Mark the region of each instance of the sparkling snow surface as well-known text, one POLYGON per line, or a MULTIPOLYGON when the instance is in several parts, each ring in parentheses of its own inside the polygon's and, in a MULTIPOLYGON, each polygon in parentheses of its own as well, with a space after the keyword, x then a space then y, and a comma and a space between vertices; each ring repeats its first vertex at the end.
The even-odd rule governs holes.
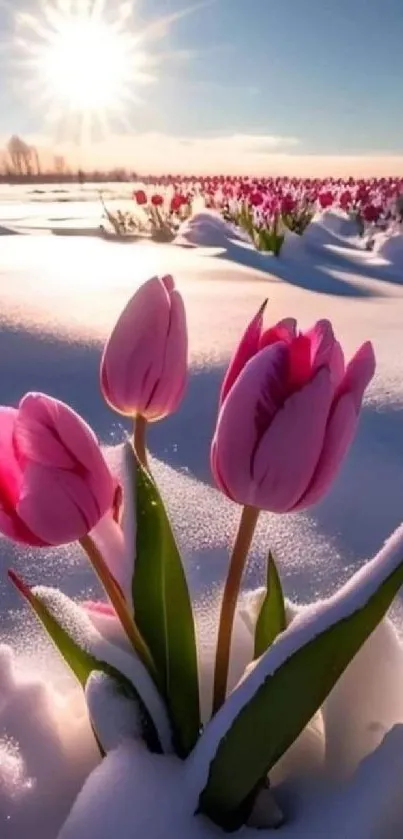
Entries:
MULTIPOLYGON (((28 390, 43 390, 69 402, 93 425, 114 464, 121 458, 116 447, 129 429, 104 404, 98 391, 98 368, 102 343, 119 312, 140 282, 155 273, 173 273, 186 301, 189 322, 191 375, 187 394, 179 414, 151 429, 150 438, 154 469, 175 525, 195 598, 205 653, 210 654, 218 591, 240 511, 213 489, 207 456, 214 422, 218 390, 228 358, 244 327, 266 296, 268 323, 293 314, 303 328, 319 318, 330 317, 348 358, 365 339, 373 340, 378 361, 377 375, 367 395, 356 442, 328 498, 307 513, 283 517, 261 516, 244 585, 249 588, 261 585, 264 559, 270 546, 276 551, 286 594, 301 603, 332 593, 363 561, 378 551, 387 536, 403 520, 403 360, 401 349, 403 314, 403 263, 395 256, 386 260, 384 247, 370 254, 328 213, 323 224, 318 220, 305 240, 290 239, 280 260, 253 252, 246 243, 224 236, 211 248, 112 243, 85 236, 54 237, 46 234, 0 237, 0 333, 1 403, 13 404, 28 390)), ((12 675, 8 652, 0 653, 0 837, 6 839, 53 839, 86 775, 97 760, 82 701, 65 670, 5 577, 11 565, 30 582, 56 586, 77 599, 93 599, 100 593, 86 562, 75 548, 47 551, 19 550, 2 539, 0 559, 0 643, 10 644, 18 654, 19 675, 12 675), (50 818, 36 816, 48 801, 50 818), (48 688, 29 681, 45 675, 48 688), (31 713, 36 735, 26 721, 31 713)), ((349 705, 357 681, 349 685, 346 675, 344 700, 333 709, 331 747, 338 767, 353 769, 368 747, 368 737, 354 752, 354 723, 346 723, 352 759, 338 753, 344 701, 349 705)), ((403 719, 399 702, 392 714, 375 711, 367 697, 366 722, 375 725, 373 746, 379 743, 390 722, 403 719)), ((0 205, 0 225, 32 225, 32 206, 0 205)), ((403 734, 396 729, 383 744, 375 774, 393 752, 397 769, 403 734)), ((372 757, 348 792, 352 800, 370 771, 372 757)), ((82 226, 92 227, 95 216, 85 208, 76 213, 82 226)), ((67 833, 65 839, 103 839, 104 833, 67 833)), ((378 839, 378 833, 346 832, 345 837, 378 839)), ((42 209, 34 212, 44 228, 51 226, 42 209)), ((341 819, 346 805, 335 802, 334 818, 341 819)), ((393 614, 399 630, 402 609, 398 601, 393 614)), ((392 669, 402 695, 399 666, 392 669)), ((286 830, 283 837, 306 837, 286 830)), ((61 216, 60 205, 53 205, 54 216, 61 216)), ((247 641, 239 628, 239 647, 247 641)), ((373 796, 366 794, 368 812, 373 796)))

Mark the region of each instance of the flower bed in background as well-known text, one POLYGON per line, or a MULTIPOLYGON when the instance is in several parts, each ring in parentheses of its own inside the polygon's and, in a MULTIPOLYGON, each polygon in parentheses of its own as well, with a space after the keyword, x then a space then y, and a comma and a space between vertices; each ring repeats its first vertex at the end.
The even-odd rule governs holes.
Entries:
POLYGON ((255 178, 234 176, 195 176, 169 176, 158 178, 146 178, 133 192, 133 209, 112 211, 104 208, 109 223, 116 237, 147 235, 156 241, 168 242, 173 240, 182 221, 189 217, 194 209, 210 208, 219 211, 225 219, 245 231, 257 249, 279 256, 287 230, 302 236, 317 212, 333 209, 342 211, 355 222, 357 234, 370 250, 375 232, 400 229, 403 225, 403 178, 386 178, 366 180, 346 179, 255 178))

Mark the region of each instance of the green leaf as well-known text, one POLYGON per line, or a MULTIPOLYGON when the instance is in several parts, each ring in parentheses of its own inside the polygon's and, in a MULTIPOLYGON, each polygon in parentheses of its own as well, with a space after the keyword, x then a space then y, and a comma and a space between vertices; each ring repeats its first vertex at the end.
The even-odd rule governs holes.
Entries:
POLYGON ((132 446, 128 443, 127 450, 128 463, 135 482, 136 516, 137 527, 136 540, 136 557, 132 585, 133 600, 136 623, 152 655, 158 674, 157 683, 166 701, 174 731, 175 746, 181 757, 189 754, 198 739, 201 725, 200 716, 196 635, 191 601, 183 566, 169 520, 157 486, 148 472, 144 469, 135 456, 132 446))
POLYGON ((254 646, 254 659, 259 658, 271 645, 277 636, 286 629, 286 619, 283 593, 280 580, 273 555, 270 550, 268 557, 267 572, 266 593, 262 603, 256 624, 254 646))
POLYGON ((246 802, 251 793, 296 739, 322 704, 348 665, 384 616, 403 582, 403 527, 398 534, 365 569, 361 569, 343 589, 327 601, 312 608, 303 620, 296 619, 263 656, 230 696, 221 710, 206 728, 193 754, 194 763, 208 761, 204 776, 208 778, 199 800, 199 809, 225 828, 234 829, 243 823, 246 802))
MULTIPOLYGON (((64 617, 68 624, 71 619, 71 630, 69 631, 56 616, 55 611, 45 602, 48 594, 53 595, 55 590, 40 588, 33 590, 20 579, 14 572, 10 571, 9 576, 16 587, 26 599, 62 657, 68 665, 84 690, 91 675, 95 671, 100 671, 113 679, 124 696, 134 701, 142 723, 142 735, 150 751, 162 753, 162 749, 157 730, 152 718, 144 702, 131 681, 112 665, 94 655, 85 645, 85 634, 83 633, 79 644, 74 629, 75 622, 74 618, 78 607, 64 595, 57 591, 55 595, 62 599, 64 617), (69 605, 71 610, 69 614, 69 605)), ((98 744, 100 739, 94 730, 98 744)), ((80 625, 79 631, 83 630, 80 625)))

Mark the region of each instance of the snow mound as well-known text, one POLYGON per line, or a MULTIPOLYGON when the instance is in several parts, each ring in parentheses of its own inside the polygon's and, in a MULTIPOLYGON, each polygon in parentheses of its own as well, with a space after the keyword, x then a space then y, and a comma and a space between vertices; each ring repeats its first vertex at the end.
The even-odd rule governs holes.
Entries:
POLYGON ((403 272, 403 233, 397 233, 389 235, 385 234, 378 242, 376 248, 378 255, 402 270, 403 272))
POLYGON ((316 214, 312 222, 318 222, 328 231, 336 236, 343 238, 349 238, 356 237, 359 233, 356 221, 348 216, 348 214, 341 210, 332 209, 316 214))
MULTIPOLYGON (((57 839, 108 839, 115 835, 122 839, 147 836, 151 839, 164 839, 171 835, 179 839, 213 839, 225 835, 204 817, 194 816, 195 803, 188 794, 186 764, 173 757, 168 758, 150 754, 138 745, 127 742, 109 754, 87 781, 57 839)), ((403 812, 402 784, 403 756, 403 726, 395 726, 375 752, 361 764, 349 783, 330 794, 325 792, 301 812, 296 812, 293 818, 280 829, 281 839, 311 839, 324 836, 331 839, 378 839, 401 839, 403 812)), ((242 833, 243 839, 255 839, 273 836, 273 832, 243 828, 242 833)))
POLYGON ((188 246, 221 247, 225 248, 231 240, 248 241, 247 236, 238 231, 234 226, 224 220, 219 213, 211 210, 204 210, 195 213, 180 226, 178 233, 174 241, 175 244, 188 246))
POLYGON ((306 236, 301 236, 287 229, 284 234, 285 236, 282 248, 280 254, 280 259, 287 259, 299 261, 306 257, 306 251, 304 237, 306 236))
POLYGON ((87 776, 99 762, 99 752, 92 733, 81 690, 72 687, 62 695, 34 677, 20 676, 15 670, 11 649, 0 645, 0 839, 54 839, 87 776))

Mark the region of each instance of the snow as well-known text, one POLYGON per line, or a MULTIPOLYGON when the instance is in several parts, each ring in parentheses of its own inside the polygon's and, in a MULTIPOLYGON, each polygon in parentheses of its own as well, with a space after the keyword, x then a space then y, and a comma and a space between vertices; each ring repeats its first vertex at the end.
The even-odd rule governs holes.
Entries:
POLYGON ((138 706, 130 699, 119 692, 116 682, 106 674, 100 671, 93 671, 87 681, 85 689, 85 695, 90 718, 95 728, 99 740, 105 753, 111 751, 127 739, 141 740, 142 734, 142 721, 138 706))
POLYGON ((379 255, 380 255, 398 269, 403 274, 403 234, 398 232, 397 232, 392 235, 384 235, 378 239, 376 250, 379 255))
POLYGON ((72 688, 67 694, 61 685, 49 685, 34 676, 28 676, 25 670, 19 671, 10 649, 2 646, 0 650, 0 834, 3 839, 54 839, 85 779, 99 761, 99 752, 92 734, 81 691, 72 688))
MULTIPOLYGON (((135 744, 125 743, 110 754, 90 777, 79 796, 57 839, 107 839, 116 834, 122 839, 145 835, 160 839, 173 834, 178 839, 210 839, 223 835, 214 825, 202 817, 193 815, 187 780, 186 764, 180 764, 173 756, 169 759, 151 755, 135 744)), ((400 839, 403 814, 403 802, 401 794, 401 774, 403 767, 403 726, 397 726, 387 736, 381 745, 358 769, 347 786, 341 786, 331 793, 324 791, 320 807, 312 805, 312 798, 302 812, 295 811, 294 820, 283 826, 279 834, 244 828, 239 835, 251 839, 266 835, 279 835, 283 839, 311 839, 325 836, 329 839, 357 839, 361 837, 368 839, 400 839)))
MULTIPOLYGON (((375 551, 402 519, 403 473, 401 458, 403 383, 400 347, 403 315, 403 273, 401 264, 378 250, 367 253, 357 241, 354 224, 341 215, 324 212, 307 238, 294 239, 294 256, 285 249, 280 259, 260 254, 222 225, 198 225, 204 246, 184 247, 139 243, 123 246, 88 236, 52 237, 48 229, 96 228, 100 208, 95 195, 84 203, 78 190, 77 204, 55 204, 45 194, 36 205, 20 197, 0 204, 1 227, 41 231, 29 236, 2 235, 0 245, 0 350, 2 360, 2 402, 12 404, 28 389, 44 390, 73 404, 95 428, 111 462, 120 470, 120 444, 130 429, 104 406, 97 387, 101 346, 122 307, 139 283, 156 272, 173 273, 186 299, 190 332, 190 383, 182 408, 176 415, 150 429, 153 469, 175 525, 197 611, 203 681, 203 719, 207 719, 211 702, 211 667, 219 592, 240 510, 212 488, 207 452, 216 410, 218 389, 229 356, 247 321, 268 295, 268 320, 296 315, 302 328, 321 317, 330 317, 348 358, 367 337, 373 340, 378 360, 377 375, 367 395, 356 442, 329 496, 313 510, 293 516, 261 516, 245 581, 247 590, 262 584, 268 547, 273 548, 288 597, 300 603, 331 595, 375 551)), ((0 652, 0 839, 54 839, 86 777, 100 759, 85 711, 83 697, 25 606, 5 580, 5 568, 12 566, 33 584, 56 586, 78 600, 98 599, 100 591, 87 562, 74 547, 50 551, 23 550, 2 541, 0 589, 0 640, 13 646, 14 665, 9 650, 0 652)), ((384 621, 344 674, 321 712, 272 772, 281 805, 294 820, 280 830, 284 839, 341 835, 347 839, 397 839, 402 821, 402 651, 393 627, 384 621)), ((203 839, 221 833, 183 808, 192 779, 172 757, 138 759, 138 745, 124 744, 110 754, 90 779, 61 839, 84 839, 78 821, 87 818, 83 803, 108 780, 93 806, 100 812, 86 829, 85 839, 110 839, 110 835, 147 835, 154 839, 170 834, 203 839), (121 760, 130 768, 129 778, 117 784, 121 760), (117 827, 131 803, 131 823, 117 827), (123 803, 121 817, 112 804, 112 793, 123 803)), ((236 622, 230 686, 236 686, 251 655, 252 637, 241 617, 236 622)), ((103 619, 94 619, 102 644, 114 644, 113 656, 128 655, 126 641, 103 619)), ((391 613, 398 631, 402 631, 400 598, 391 613)), ((120 734, 107 730, 108 743, 120 734)), ((244 837, 257 836, 254 830, 244 830, 244 837)))
POLYGON ((94 669, 101 669, 104 662, 125 676, 133 685, 136 691, 150 715, 158 734, 161 745, 164 752, 172 751, 170 726, 164 704, 146 668, 136 655, 128 652, 121 646, 115 646, 97 632, 95 627, 87 613, 59 590, 37 585, 32 591, 56 620, 77 646, 90 655, 94 660, 94 669))

